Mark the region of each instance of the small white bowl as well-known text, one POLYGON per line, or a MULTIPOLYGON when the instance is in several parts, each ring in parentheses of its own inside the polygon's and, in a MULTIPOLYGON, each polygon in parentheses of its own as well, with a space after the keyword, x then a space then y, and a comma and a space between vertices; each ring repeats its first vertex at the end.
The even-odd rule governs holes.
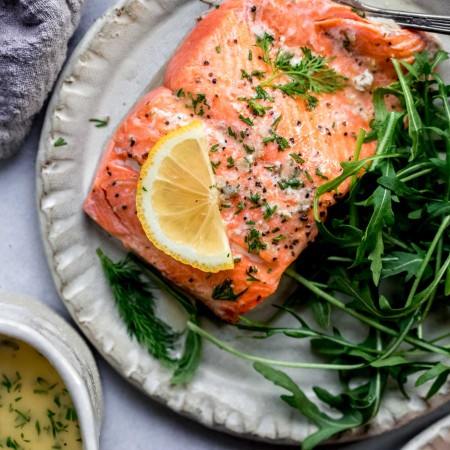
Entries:
POLYGON ((38 350, 54 367, 60 375, 69 391, 76 409, 81 432, 84 450, 98 450, 100 432, 103 410, 101 384, 95 361, 88 347, 81 337, 65 321, 46 306, 33 298, 20 295, 5 293, 0 293, 0 335, 4 335, 23 341, 38 350))

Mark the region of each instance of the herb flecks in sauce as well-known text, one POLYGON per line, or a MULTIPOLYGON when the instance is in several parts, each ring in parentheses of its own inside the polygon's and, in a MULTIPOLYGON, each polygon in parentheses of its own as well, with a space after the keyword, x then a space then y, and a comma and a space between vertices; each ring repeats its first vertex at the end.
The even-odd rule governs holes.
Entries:
POLYGON ((23 342, 4 336, 0 336, 0 448, 8 448, 20 450, 45 450, 61 448, 65 448, 73 450, 82 450, 81 435, 76 412, 69 394, 60 376, 45 358, 33 348, 23 342))

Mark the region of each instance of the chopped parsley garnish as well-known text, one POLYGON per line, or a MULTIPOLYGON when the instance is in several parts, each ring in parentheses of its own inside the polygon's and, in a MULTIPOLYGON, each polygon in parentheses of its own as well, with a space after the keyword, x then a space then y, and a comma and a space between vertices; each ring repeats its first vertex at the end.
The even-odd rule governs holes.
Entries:
POLYGON ((253 98, 239 97, 238 100, 247 102, 250 109, 254 114, 260 116, 264 116, 267 110, 272 108, 270 107, 265 107, 258 102, 256 101, 257 97, 253 98))
POLYGON ((254 89, 256 93, 256 99, 268 100, 273 102, 274 100, 274 98, 272 96, 267 93, 267 91, 260 86, 255 86, 254 89))
POLYGON ((211 298, 214 300, 227 301, 235 301, 249 289, 247 288, 236 294, 233 289, 233 281, 227 277, 222 283, 213 287, 211 298))
POLYGON ((362 18, 366 18, 366 16, 365 12, 359 10, 355 8, 351 8, 351 11, 357 15, 362 18))
POLYGON ((229 125, 228 127, 227 132, 229 136, 234 138, 235 140, 238 137, 236 133, 236 131, 235 133, 229 125))
POLYGON ((235 214, 236 215, 243 211, 245 209, 246 205, 244 201, 242 201, 238 203, 237 206, 235 214))
POLYGON ((304 183, 299 180, 298 178, 285 178, 278 182, 279 187, 283 190, 286 190, 287 188, 298 189, 302 187, 303 187, 304 183))
POLYGON ((263 143, 266 144, 271 142, 275 142, 278 146, 278 150, 282 151, 287 148, 290 148, 291 146, 286 138, 276 133, 277 128, 281 120, 282 116, 283 115, 280 115, 273 121, 272 126, 272 134, 267 137, 263 140, 263 143))
POLYGON ((227 159, 228 164, 227 167, 229 169, 235 167, 235 162, 232 156, 229 156, 227 159))
POLYGON ((93 118, 89 119, 89 122, 92 122, 96 124, 96 125, 94 126, 98 128, 107 126, 109 122, 109 117, 108 115, 105 119, 101 119, 93 118))
POLYGON ((249 229, 249 233, 245 238, 245 242, 248 246, 248 252, 251 253, 259 254, 261 250, 265 250, 267 247, 267 243, 266 243, 260 239, 260 232, 254 228, 249 229))
POLYGON ((221 47, 219 44, 217 47, 216 45, 216 49, 215 47, 217 53, 220 54, 221 52, 221 47))
POLYGON ((261 196, 257 193, 253 193, 251 190, 250 192, 249 199, 252 203, 257 204, 261 198, 261 196))
POLYGON ((298 155, 294 153, 290 153, 289 156, 295 161, 300 164, 302 164, 306 161, 304 160, 298 155))
POLYGON ((215 163, 211 161, 211 165, 214 175, 216 172, 215 170, 221 165, 221 161, 215 162, 215 163))
POLYGON ((275 245, 276 245, 282 241, 286 239, 286 236, 281 234, 277 236, 272 239, 272 244, 275 245))
POLYGON ((261 79, 265 77, 265 72, 260 71, 258 70, 254 70, 249 74, 246 70, 242 69, 241 70, 241 79, 247 79, 251 80, 253 76, 254 77, 257 77, 255 78, 261 79))
POLYGON ((326 180, 330 179, 326 176, 320 171, 319 167, 316 167, 316 169, 315 174, 319 176, 323 179, 326 180))
POLYGON ((270 107, 265 107, 263 106, 258 102, 254 99, 248 99, 248 104, 253 113, 259 116, 264 116, 266 112, 267 109, 270 109, 270 107))
POLYGON ((270 53, 273 48, 274 44, 274 36, 269 34, 270 33, 265 32, 262 36, 257 36, 256 39, 256 46, 258 46, 262 51, 262 55, 263 61, 269 64, 271 64, 271 60, 270 53))
POLYGON ((61 137, 59 137, 54 143, 54 147, 59 147, 67 145, 67 142, 61 137))
POLYGON ((282 116, 283 115, 280 115, 276 118, 275 118, 271 126, 273 130, 277 130, 277 128, 281 120, 282 116))
POLYGON ((304 170, 306 171, 304 173, 309 182, 314 183, 314 181, 312 177, 311 176, 308 171, 304 170))
POLYGON ((205 111, 204 107, 205 108, 211 109, 210 105, 207 102, 206 95, 201 93, 197 94, 194 98, 194 96, 191 92, 187 92, 187 95, 190 99, 192 103, 184 105, 188 108, 192 108, 193 109, 195 114, 199 116, 203 116, 205 111))
POLYGON ((274 214, 278 207, 277 205, 270 206, 266 201, 265 203, 264 201, 263 206, 265 209, 265 211, 263 217, 264 219, 268 219, 269 218, 274 214))
POLYGON ((254 125, 253 121, 249 118, 244 116, 241 114, 239 114, 239 119, 246 124, 250 126, 252 126, 254 125))
POLYGON ((282 151, 287 148, 291 147, 287 139, 284 137, 274 132, 274 133, 269 136, 263 140, 263 143, 266 144, 272 142, 274 142, 278 144, 278 150, 282 151))
POLYGON ((220 145, 221 144, 218 143, 214 144, 212 147, 211 145, 210 152, 217 152, 218 148, 219 150, 220 145))
POLYGON ((262 281, 255 276, 255 275, 258 271, 258 267, 256 266, 250 266, 246 271, 247 278, 246 280, 248 281, 259 282, 262 281))
POLYGON ((255 152, 255 149, 246 144, 243 144, 243 146, 245 150, 248 154, 251 154, 255 152))

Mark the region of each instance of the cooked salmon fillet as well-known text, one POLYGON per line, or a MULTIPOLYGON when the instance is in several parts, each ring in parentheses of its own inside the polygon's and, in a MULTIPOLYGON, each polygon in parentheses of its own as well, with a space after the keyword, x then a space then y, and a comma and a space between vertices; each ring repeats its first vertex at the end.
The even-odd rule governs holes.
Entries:
MULTIPOLYGON (((233 323, 276 290, 283 272, 315 237, 317 232, 311 204, 317 187, 341 173, 340 162, 353 159, 355 138, 361 128, 368 129, 373 115, 372 88, 390 83, 396 78, 390 57, 412 61, 415 53, 427 48, 429 41, 427 35, 361 17, 349 8, 324 0, 228 0, 205 16, 186 39, 169 63, 163 86, 147 94, 140 100, 118 128, 104 152, 92 187, 83 208, 98 224, 155 267, 165 276, 182 289, 203 302, 220 318, 233 323), (211 163, 214 167, 222 217, 235 262, 234 269, 213 274, 200 271, 173 259, 156 248, 147 238, 136 215, 136 188, 141 167, 153 145, 167 133, 198 119, 204 122, 211 163), (317 104, 311 104, 301 96, 290 95, 282 90, 270 87, 269 80, 275 69, 260 45, 262 36, 270 37, 270 54, 273 59, 278 51, 292 54, 291 61, 301 61, 309 51, 313 56, 323 56, 335 73, 345 77, 344 87, 328 93, 313 94, 317 104), (262 84, 269 98, 256 98, 257 110, 251 101, 262 84)), ((335 202, 336 195, 328 193, 320 200, 321 216, 325 217, 327 208, 335 202)), ((373 154, 376 142, 363 145, 361 158, 373 154)), ((289 75, 280 75, 275 81, 281 85, 289 83, 289 75)), ((345 186, 338 195, 345 194, 345 186)))

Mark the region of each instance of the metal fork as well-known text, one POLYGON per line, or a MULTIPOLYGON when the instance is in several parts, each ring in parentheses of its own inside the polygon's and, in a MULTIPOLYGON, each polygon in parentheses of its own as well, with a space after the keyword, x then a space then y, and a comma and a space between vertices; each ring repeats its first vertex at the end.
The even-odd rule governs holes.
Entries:
POLYGON ((400 25, 410 28, 412 28, 434 32, 442 34, 450 34, 450 17, 446 16, 425 14, 391 10, 379 8, 363 4, 358 0, 333 0, 337 3, 349 6, 358 11, 366 13, 371 16, 384 18, 393 20, 400 25))

